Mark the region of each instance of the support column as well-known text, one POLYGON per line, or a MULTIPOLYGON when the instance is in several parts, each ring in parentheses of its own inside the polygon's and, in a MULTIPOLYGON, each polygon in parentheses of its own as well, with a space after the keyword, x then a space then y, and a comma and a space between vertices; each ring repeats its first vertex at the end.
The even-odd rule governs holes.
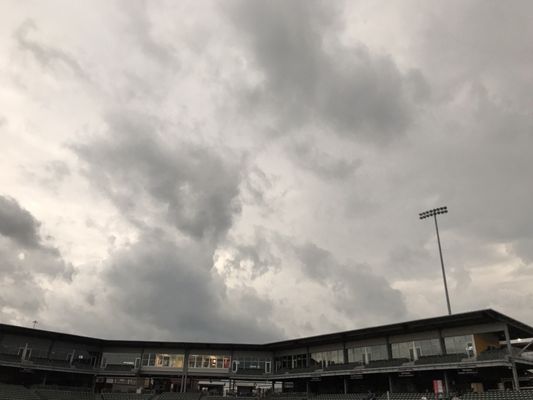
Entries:
POLYGON ((182 384, 180 390, 182 392, 186 392, 187 386, 188 365, 189 364, 188 359, 189 361, 189 350, 185 350, 184 355, 184 360, 182 378, 182 384))
POLYGON ((52 339, 48 348, 47 355, 46 353, 46 357, 49 361, 51 353, 54 345, 55 343, 55 339, 52 339))
POLYGON ((439 328, 438 333, 441 350, 441 354, 444 355, 448 354, 446 349, 444 337, 442 336, 442 332, 439 328))
POLYGON ((349 364, 348 350, 346 346, 346 342, 343 338, 342 346, 343 344, 343 363, 347 364, 348 362, 349 364))
POLYGON ((446 371, 444 371, 444 383, 446 396, 449 396, 450 390, 449 385, 448 372, 446 371))
POLYGON ((508 326, 509 325, 505 324, 504 329, 505 338, 506 342, 507 350, 509 356, 509 360, 511 364, 512 373, 513 377, 513 389, 519 391, 520 389, 518 375, 515 362, 512 353, 512 349, 510 336, 508 326))
POLYGON ((393 384, 392 375, 390 374, 388 374, 389 391, 389 393, 393 393, 394 392, 393 389, 393 384))
POLYGON ((309 398, 310 390, 310 385, 309 380, 306 380, 306 394, 307 398, 309 398))
POLYGON ((387 335, 386 340, 387 358, 388 360, 392 360, 392 349, 391 344, 389 340, 389 338, 387 335))
POLYGON ((345 376, 343 380, 344 388, 344 394, 347 394, 348 392, 347 378, 345 376))

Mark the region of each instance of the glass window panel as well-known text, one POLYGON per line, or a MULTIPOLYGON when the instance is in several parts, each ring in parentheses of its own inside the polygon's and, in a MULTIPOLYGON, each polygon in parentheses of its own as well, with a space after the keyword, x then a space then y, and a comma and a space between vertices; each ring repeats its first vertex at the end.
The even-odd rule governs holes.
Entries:
POLYGON ((148 355, 148 353, 144 353, 142 356, 142 366, 148 366, 149 353, 148 355))
POLYGON ((365 348, 363 347, 359 347, 357 348, 352 348, 348 350, 348 361, 351 362, 363 362, 363 356, 365 348))
POLYGON ((440 343, 439 339, 435 338, 436 339, 429 339, 425 340, 415 341, 415 346, 419 352, 421 356, 441 355, 440 343))
POLYGON ((472 345, 473 341, 472 339, 472 335, 464 335, 462 336, 445 337, 444 339, 446 350, 448 354, 468 354, 467 348, 472 345))
POLYGON ((369 359, 372 360, 383 360, 387 359, 387 349, 386 345, 375 345, 367 347, 367 352, 370 356, 369 359))
POLYGON ((400 343, 394 343, 391 345, 392 351, 392 357, 395 358, 411 358, 411 354, 413 347, 413 342, 404 342, 400 343))

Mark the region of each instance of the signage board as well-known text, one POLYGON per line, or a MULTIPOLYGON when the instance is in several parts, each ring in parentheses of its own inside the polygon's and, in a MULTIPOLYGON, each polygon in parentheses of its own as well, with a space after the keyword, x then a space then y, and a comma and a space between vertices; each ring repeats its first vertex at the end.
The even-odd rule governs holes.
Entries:
POLYGON ((412 371, 401 371, 403 372, 399 372, 398 375, 400 377, 413 377, 414 375, 412 371))
POLYGON ((433 380, 433 387, 435 395, 444 393, 443 381, 441 380, 433 380))
POLYGON ((478 373, 479 372, 475 369, 471 368, 464 368, 459 370, 458 369, 458 374, 461 375, 474 375, 478 373))

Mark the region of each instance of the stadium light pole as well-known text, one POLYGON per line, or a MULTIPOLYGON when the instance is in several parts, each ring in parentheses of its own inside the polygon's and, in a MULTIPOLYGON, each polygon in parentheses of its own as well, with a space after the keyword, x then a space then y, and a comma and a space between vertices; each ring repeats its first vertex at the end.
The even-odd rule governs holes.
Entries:
POLYGON ((426 218, 433 217, 435 225, 438 245, 440 259, 443 279, 446 298, 448 313, 450 315, 452 314, 451 309, 446 277, 445 269, 443 259, 441 246, 439 233, 437 219, 437 215, 444 214, 448 212, 447 207, 440 207, 420 213, 419 217, 421 220, 426 218))

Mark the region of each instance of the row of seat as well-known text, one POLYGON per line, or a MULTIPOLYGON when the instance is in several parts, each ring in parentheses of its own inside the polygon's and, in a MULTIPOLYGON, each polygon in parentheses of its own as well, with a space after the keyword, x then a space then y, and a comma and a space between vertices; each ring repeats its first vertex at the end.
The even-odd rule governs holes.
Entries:
POLYGON ((154 396, 153 394, 144 394, 124 393, 102 393, 102 396, 101 394, 103 400, 150 400, 155 397, 154 396))
POLYGON ((414 362, 416 365, 427 364, 448 363, 457 362, 461 362, 463 358, 467 358, 465 354, 449 354, 445 355, 423 356, 414 362))
MULTIPOLYGON (((0 384, 0 400, 223 400, 228 399, 221 396, 205 396, 201 393, 177 393, 169 392, 158 394, 109 393, 95 394, 78 390, 70 390, 48 389, 41 388, 29 389, 19 385, 0 384)), ((489 391, 482 393, 466 393, 459 396, 463 400, 533 400, 533 390, 524 390, 520 391, 489 391)), ((433 393, 391 393, 379 396, 377 400, 419 400, 425 397, 429 400, 433 399, 433 393)), ((369 398, 369 393, 349 393, 347 394, 321 394, 313 397, 317 400, 364 400, 369 398)), ((307 399, 306 393, 284 393, 271 396, 273 398, 288 400, 302 400, 307 399)), ((242 398, 242 400, 252 400, 252 398, 242 398)))
POLYGON ((319 400, 364 400, 368 398, 369 394, 367 393, 348 393, 346 394, 321 394, 316 396, 315 398, 319 400))
POLYGON ((461 396, 461 400, 526 400, 533 400, 533 390, 523 390, 521 391, 489 391, 482 393, 467 393, 461 396))
POLYGON ((35 389, 35 391, 42 399, 47 400, 94 400, 101 399, 100 395, 89 392, 65 390, 45 389, 35 389))
POLYGON ((30 390, 22 386, 5 384, 0 384, 0 400, 41 400, 37 394, 30 390))

